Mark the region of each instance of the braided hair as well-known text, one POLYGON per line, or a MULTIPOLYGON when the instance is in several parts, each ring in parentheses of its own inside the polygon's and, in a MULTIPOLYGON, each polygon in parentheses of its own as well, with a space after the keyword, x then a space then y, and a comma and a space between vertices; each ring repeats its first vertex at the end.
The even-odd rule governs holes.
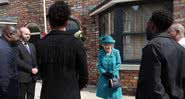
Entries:
POLYGON ((63 1, 57 1, 52 5, 51 5, 48 11, 48 13, 47 17, 51 26, 52 27, 54 28, 60 26, 64 26, 67 21, 69 18, 71 14, 71 12, 68 4, 63 1))

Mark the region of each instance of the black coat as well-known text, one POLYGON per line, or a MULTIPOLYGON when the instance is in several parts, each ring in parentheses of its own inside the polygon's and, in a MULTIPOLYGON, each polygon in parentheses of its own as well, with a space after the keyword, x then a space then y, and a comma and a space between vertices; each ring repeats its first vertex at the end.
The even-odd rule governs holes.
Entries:
POLYGON ((36 48, 37 50, 38 61, 40 73, 41 73, 41 77, 43 81, 41 93, 41 99, 80 99, 80 89, 82 89, 87 84, 88 80, 88 74, 87 65, 86 52, 83 45, 81 41, 74 37, 73 34, 56 30, 52 31, 41 40, 38 44, 36 48))
POLYGON ((185 72, 184 67, 185 69, 185 49, 181 46, 175 41, 169 37, 167 33, 163 33, 161 34, 150 41, 149 42, 143 49, 143 54, 142 59, 139 76, 138 85, 136 95, 136 99, 183 99, 183 89, 184 91, 183 85, 185 85, 184 80, 183 81, 185 72))
POLYGON ((19 82, 22 83, 26 83, 30 82, 34 80, 35 82, 36 75, 33 75, 32 72, 32 68, 36 68, 35 67, 37 68, 36 57, 36 51, 34 45, 32 43, 28 43, 31 53, 31 55, 21 41, 18 46, 15 49, 17 55, 17 59, 19 74, 19 82))
POLYGON ((14 51, 10 45, 4 38, 0 38, 0 99, 18 99, 19 94, 18 73, 16 62, 16 59, 14 51))

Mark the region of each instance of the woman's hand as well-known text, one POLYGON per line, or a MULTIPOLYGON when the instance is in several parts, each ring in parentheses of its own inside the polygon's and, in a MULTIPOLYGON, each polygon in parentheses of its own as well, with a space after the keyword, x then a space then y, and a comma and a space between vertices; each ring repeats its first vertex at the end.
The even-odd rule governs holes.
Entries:
POLYGON ((109 72, 106 72, 102 74, 104 77, 109 78, 113 78, 113 74, 109 72))

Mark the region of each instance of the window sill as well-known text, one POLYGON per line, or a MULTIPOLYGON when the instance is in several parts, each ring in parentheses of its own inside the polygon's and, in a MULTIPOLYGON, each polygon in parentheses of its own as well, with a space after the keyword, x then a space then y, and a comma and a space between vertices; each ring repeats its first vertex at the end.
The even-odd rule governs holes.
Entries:
POLYGON ((9 2, 8 0, 0 0, 0 6, 6 5, 10 3, 9 2))
POLYGON ((139 70, 140 69, 140 65, 138 64, 122 64, 120 71, 121 70, 139 70))

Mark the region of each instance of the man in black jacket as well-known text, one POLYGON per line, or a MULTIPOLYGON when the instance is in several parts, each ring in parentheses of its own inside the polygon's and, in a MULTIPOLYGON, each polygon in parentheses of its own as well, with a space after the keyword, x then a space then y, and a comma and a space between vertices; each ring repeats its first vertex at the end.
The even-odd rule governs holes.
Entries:
POLYGON ((4 27, 2 33, 3 33, 1 38, 0 39, 0 99, 18 99, 19 93, 18 75, 18 73, 16 61, 15 53, 13 49, 17 44, 15 44, 19 41, 20 35, 20 34, 15 27, 9 25, 4 27))
POLYGON ((185 60, 184 62, 185 56, 185 51, 183 47, 181 46, 174 40, 171 37, 166 31, 171 25, 173 22, 173 16, 171 13, 164 11, 157 11, 153 13, 153 14, 149 21, 148 21, 146 30, 147 34, 147 38, 149 41, 147 45, 143 48, 143 52, 140 70, 138 84, 136 95, 136 99, 183 99, 183 94, 184 76, 185 60))
POLYGON ((52 31, 48 34, 40 41, 36 47, 37 49, 37 53, 38 59, 39 69, 43 83, 42 82, 41 98, 39 99, 80 99, 80 90, 85 87, 88 81, 88 76, 87 63, 86 52, 84 47, 81 41, 74 37, 74 33, 70 33, 66 31, 67 22, 68 22, 70 15, 70 10, 68 5, 63 1, 58 1, 51 5, 50 7, 48 11, 49 11, 47 16, 51 27, 52 31))
POLYGON ((18 99, 25 99, 25 95, 27 98, 28 99, 34 99, 35 87, 36 81, 35 77, 38 71, 37 67, 36 58, 36 52, 35 48, 33 44, 28 42, 31 34, 29 29, 25 27, 21 27, 23 28, 20 28, 21 36, 21 41, 17 47, 15 48, 17 56, 17 60, 19 73, 19 77, 20 91, 20 98, 18 99))

